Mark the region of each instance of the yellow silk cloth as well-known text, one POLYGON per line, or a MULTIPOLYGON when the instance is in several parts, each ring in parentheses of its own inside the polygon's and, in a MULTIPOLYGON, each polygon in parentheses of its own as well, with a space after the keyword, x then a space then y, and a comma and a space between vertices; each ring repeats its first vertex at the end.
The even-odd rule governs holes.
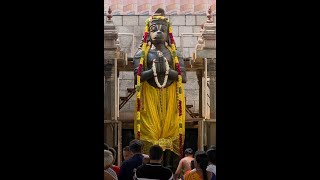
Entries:
MULTIPOLYGON (((161 89, 153 87, 146 81, 141 84, 141 96, 140 101, 141 105, 140 110, 140 138, 144 143, 144 153, 149 153, 148 151, 152 145, 159 145, 164 149, 162 150, 168 149, 179 155, 179 120, 177 94, 177 90, 176 83, 178 82, 173 82, 169 87, 161 89)), ((184 142, 185 128, 185 104, 184 87, 182 83, 182 143, 184 142)), ((137 139, 137 134, 136 107, 135 108, 134 129, 135 136, 137 139)))

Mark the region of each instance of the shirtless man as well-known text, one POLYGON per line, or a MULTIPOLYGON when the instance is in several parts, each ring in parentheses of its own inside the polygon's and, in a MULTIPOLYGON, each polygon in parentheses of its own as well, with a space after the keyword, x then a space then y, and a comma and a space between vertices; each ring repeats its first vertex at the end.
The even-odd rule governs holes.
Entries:
POLYGON ((187 148, 185 151, 185 157, 180 160, 178 167, 175 173, 175 179, 178 179, 182 170, 185 172, 189 170, 191 170, 190 164, 191 166, 191 161, 194 160, 193 155, 193 150, 191 148, 187 148))

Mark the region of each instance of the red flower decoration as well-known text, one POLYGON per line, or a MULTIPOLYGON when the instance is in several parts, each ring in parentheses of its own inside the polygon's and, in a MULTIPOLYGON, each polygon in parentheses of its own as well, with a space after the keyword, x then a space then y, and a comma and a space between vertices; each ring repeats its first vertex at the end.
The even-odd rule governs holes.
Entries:
POLYGON ((138 71, 138 76, 141 76, 142 66, 142 64, 139 64, 138 71))
POLYGON ((137 98, 137 111, 140 111, 140 98, 137 98))
POLYGON ((137 139, 140 140, 140 132, 141 131, 137 132, 137 139))
POLYGON ((180 64, 178 63, 176 63, 176 69, 178 73, 178 75, 181 75, 181 71, 180 64))
POLYGON ((174 39, 172 33, 169 33, 169 37, 170 37, 171 44, 174 44, 174 39))
POLYGON ((147 43, 148 32, 144 32, 144 37, 143 35, 144 39, 144 42, 147 43))

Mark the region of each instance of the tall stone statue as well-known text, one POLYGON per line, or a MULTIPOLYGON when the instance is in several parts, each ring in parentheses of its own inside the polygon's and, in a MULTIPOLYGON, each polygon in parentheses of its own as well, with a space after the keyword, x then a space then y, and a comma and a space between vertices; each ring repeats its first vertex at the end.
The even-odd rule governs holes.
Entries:
POLYGON ((133 60, 135 69, 134 70, 136 89, 136 102, 134 128, 135 136, 144 142, 144 148, 146 153, 150 146, 156 144, 160 145, 163 149, 169 150, 177 155, 182 155, 185 130, 185 104, 184 87, 183 83, 186 83, 186 74, 184 66, 184 62, 181 54, 176 49, 172 33, 172 29, 171 22, 164 15, 164 10, 159 8, 154 15, 146 20, 144 36, 140 48, 135 55, 133 60))

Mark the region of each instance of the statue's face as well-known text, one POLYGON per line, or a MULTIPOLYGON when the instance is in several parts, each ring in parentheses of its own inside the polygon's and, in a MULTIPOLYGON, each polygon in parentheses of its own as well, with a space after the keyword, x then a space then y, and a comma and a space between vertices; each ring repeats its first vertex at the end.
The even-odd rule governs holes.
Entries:
POLYGON ((149 28, 151 40, 153 44, 163 43, 167 40, 168 34, 168 25, 166 21, 161 21, 155 20, 153 21, 152 21, 149 28))

